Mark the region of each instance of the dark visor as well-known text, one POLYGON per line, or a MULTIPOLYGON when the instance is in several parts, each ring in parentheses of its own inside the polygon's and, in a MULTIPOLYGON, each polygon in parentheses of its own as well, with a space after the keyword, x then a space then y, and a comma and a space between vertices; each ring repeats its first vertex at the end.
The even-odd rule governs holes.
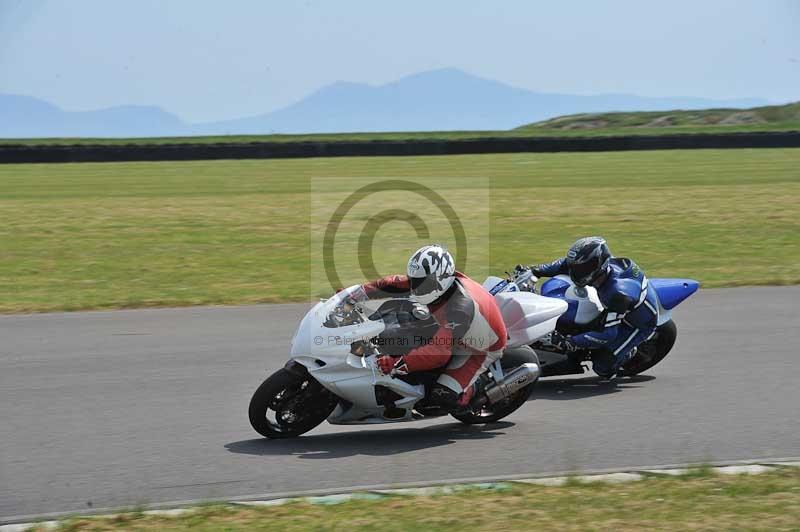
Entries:
POLYGON ((439 286, 435 273, 424 277, 419 278, 411 276, 410 281, 411 290, 412 294, 420 296, 428 294, 437 289, 439 286))
POLYGON ((570 265, 570 276, 574 282, 588 282, 600 266, 600 257, 595 257, 583 263, 574 263, 570 265))

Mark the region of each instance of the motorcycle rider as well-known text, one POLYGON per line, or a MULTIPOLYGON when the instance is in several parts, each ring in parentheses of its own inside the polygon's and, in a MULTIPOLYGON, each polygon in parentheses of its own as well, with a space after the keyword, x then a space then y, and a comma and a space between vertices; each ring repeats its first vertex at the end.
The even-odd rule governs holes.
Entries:
POLYGON ((452 411, 466 408, 475 393, 475 382, 491 363, 501 357, 508 337, 500 311, 493 297, 479 284, 455 269, 455 260, 443 245, 433 244, 418 249, 408 261, 407 275, 392 275, 361 285, 369 299, 407 297, 419 304, 426 305, 438 325, 434 334, 402 356, 381 356, 376 360, 381 372, 388 375, 400 375, 447 366, 430 391, 431 401, 452 411))
POLYGON ((613 257, 604 237, 582 237, 569 248, 566 256, 545 264, 531 265, 531 271, 538 277, 551 277, 566 273, 577 287, 594 286, 605 311, 600 318, 600 329, 565 337, 554 332, 552 343, 568 353, 581 349, 597 350, 592 357, 594 371, 603 378, 612 378, 627 360, 635 354, 636 347, 652 337, 657 327, 659 301, 655 290, 648 287, 648 281, 642 269, 631 259, 613 257))

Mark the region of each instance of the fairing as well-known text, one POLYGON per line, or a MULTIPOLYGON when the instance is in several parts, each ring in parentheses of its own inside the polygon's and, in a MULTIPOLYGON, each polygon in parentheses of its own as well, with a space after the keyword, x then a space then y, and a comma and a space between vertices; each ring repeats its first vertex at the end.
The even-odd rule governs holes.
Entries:
MULTIPOLYGON (((358 340, 369 341, 387 328, 383 319, 371 318, 382 302, 356 299, 356 307, 362 310, 361 319, 354 323, 336 326, 329 319, 346 299, 352 299, 360 288, 358 284, 316 304, 302 320, 292 340, 291 359, 304 366, 319 383, 343 400, 327 420, 334 424, 354 424, 400 422, 415 419, 413 407, 426 393, 422 384, 410 384, 382 373, 376 366, 375 356, 360 356, 350 353, 351 344, 358 340), (394 400, 394 407, 405 410, 405 416, 387 418, 384 406, 378 404, 374 388, 379 385, 389 389, 401 398, 394 400)), ((497 299, 503 311, 503 316, 512 320, 509 332, 519 345, 524 345, 553 330, 558 316, 566 310, 566 303, 534 294, 517 292, 513 294, 499 294, 497 299)), ((350 323, 349 319, 338 323, 350 323)), ((504 380, 498 384, 507 385, 504 380)))
POLYGON ((690 279, 668 278, 656 278, 650 280, 650 285, 655 289, 662 307, 667 310, 671 310, 698 290, 700 282, 690 279))

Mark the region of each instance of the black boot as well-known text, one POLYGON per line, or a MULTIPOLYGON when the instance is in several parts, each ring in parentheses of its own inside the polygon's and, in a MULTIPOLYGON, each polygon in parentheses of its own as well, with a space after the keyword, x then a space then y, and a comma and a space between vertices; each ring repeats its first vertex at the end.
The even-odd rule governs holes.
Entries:
POLYGON ((444 409, 451 410, 457 407, 458 405, 459 394, 448 387, 437 382, 432 386, 429 396, 430 404, 438 406, 444 409))
POLYGON ((477 382, 461 394, 459 394, 446 386, 436 383, 431 390, 430 398, 432 402, 451 413, 462 413, 472 411, 478 404, 482 390, 477 382))

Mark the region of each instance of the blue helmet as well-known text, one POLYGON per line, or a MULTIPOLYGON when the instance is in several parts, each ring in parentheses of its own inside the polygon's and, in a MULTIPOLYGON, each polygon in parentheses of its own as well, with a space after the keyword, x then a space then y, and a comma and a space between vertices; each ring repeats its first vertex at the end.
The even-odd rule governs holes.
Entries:
POLYGON ((578 240, 569 248, 566 258, 570 279, 578 286, 583 287, 591 284, 609 269, 609 261, 612 256, 605 239, 601 237, 586 237, 578 240))

